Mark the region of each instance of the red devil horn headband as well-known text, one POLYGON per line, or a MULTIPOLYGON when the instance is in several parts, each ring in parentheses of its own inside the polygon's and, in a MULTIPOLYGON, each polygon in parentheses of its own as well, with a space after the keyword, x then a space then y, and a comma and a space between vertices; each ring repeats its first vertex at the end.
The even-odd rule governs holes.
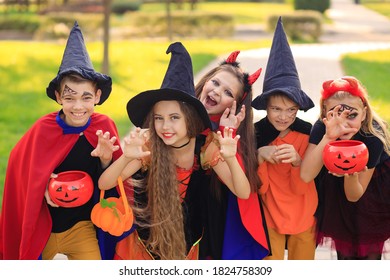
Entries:
POLYGON ((232 52, 226 60, 226 63, 231 64, 235 63, 238 55, 241 52, 239 51, 235 51, 233 52, 232 52))
POLYGON ((262 68, 259 68, 257 71, 250 75, 246 74, 244 74, 245 86, 244 93, 242 98, 242 102, 245 99, 248 93, 251 89, 251 86, 256 82, 260 75, 262 71, 262 68))
POLYGON ((259 77, 262 71, 262 68, 259 68, 258 70, 248 77, 248 83, 249 85, 253 85, 253 83, 255 83, 259 77))
POLYGON ((238 67, 239 65, 240 64, 236 61, 237 59, 237 57, 240 52, 241 51, 235 51, 231 53, 226 60, 221 63, 221 65, 225 64, 229 64, 235 67, 238 67))
POLYGON ((364 103, 365 101, 365 94, 364 90, 357 79, 353 77, 349 76, 346 76, 339 79, 333 80, 329 80, 324 82, 322 87, 323 87, 321 94, 322 95, 322 99, 325 100, 329 98, 335 94, 336 92, 343 91, 347 92, 351 94, 360 98, 364 103))
MULTIPOLYGON (((260 75, 262 70, 262 67, 255 72, 251 75, 244 73, 244 92, 243 96, 241 100, 244 101, 248 93, 251 89, 251 87, 256 81, 260 75)), ((239 63, 237 62, 237 58, 240 51, 239 52, 238 50, 231 53, 226 60, 221 63, 221 65, 225 64, 229 64, 235 67, 239 67, 239 63)))

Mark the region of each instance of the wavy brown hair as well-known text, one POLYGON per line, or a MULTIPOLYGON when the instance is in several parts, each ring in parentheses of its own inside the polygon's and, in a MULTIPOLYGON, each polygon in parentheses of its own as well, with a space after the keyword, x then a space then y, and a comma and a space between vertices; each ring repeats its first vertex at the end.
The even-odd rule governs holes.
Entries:
MULTIPOLYGON (((156 256, 160 259, 165 260, 174 260, 185 259, 187 253, 187 249, 185 235, 183 211, 181 204, 181 199, 178 190, 178 186, 176 166, 176 161, 171 147, 165 144, 155 131, 154 120, 154 113, 152 109, 145 123, 149 129, 150 136, 149 141, 149 145, 151 153, 151 159, 148 165, 148 170, 147 177, 142 181, 133 180, 133 184, 145 190, 148 198, 146 206, 133 209, 137 217, 137 224, 142 227, 148 227, 150 230, 149 238, 145 242, 146 247, 156 256)), ((193 138, 204 129, 203 123, 198 114, 192 106, 186 103, 177 101, 184 116, 187 129, 187 134, 189 138, 193 138)))

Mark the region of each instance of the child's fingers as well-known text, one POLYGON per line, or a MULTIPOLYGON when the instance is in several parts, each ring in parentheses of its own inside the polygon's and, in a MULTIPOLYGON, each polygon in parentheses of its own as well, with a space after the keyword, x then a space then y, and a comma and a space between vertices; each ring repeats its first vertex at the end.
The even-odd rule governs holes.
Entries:
POLYGON ((234 115, 236 111, 236 105, 237 107, 236 102, 235 100, 234 100, 230 110, 232 111, 230 112, 233 112, 234 115))

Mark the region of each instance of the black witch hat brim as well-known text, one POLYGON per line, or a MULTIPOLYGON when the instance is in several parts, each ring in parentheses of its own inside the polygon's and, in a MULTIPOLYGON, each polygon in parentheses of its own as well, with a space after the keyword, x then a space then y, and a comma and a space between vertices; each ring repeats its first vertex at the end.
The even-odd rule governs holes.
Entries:
POLYGON ((135 126, 139 127, 143 127, 145 121, 148 114, 156 103, 162 101, 173 101, 184 102, 189 104, 194 107, 206 128, 211 128, 211 124, 210 119, 206 110, 201 102, 196 98, 182 91, 175 89, 165 88, 161 88, 163 89, 150 90, 142 92, 137 95, 128 101, 127 106, 127 112, 130 120, 135 126))
POLYGON ((268 102, 269 97, 275 94, 283 94, 298 105, 300 110, 307 111, 315 106, 312 100, 307 97, 306 93, 299 88, 293 86, 291 87, 285 86, 287 87, 277 87, 265 92, 258 96, 252 101, 251 106, 256 109, 261 110, 266 110, 268 102))
POLYGON ((64 76, 71 74, 76 74, 86 79, 97 83, 97 87, 102 91, 101 96, 98 105, 101 105, 109 96, 112 90, 112 80, 109 76, 92 71, 75 67, 66 70, 58 74, 49 84, 46 90, 47 96, 56 101, 55 91, 58 90, 61 81, 64 76))
POLYGON ((112 81, 110 77, 95 71, 92 64, 88 53, 85 46, 83 35, 77 22, 75 22, 68 39, 59 70, 57 75, 49 84, 46 90, 47 96, 56 101, 55 91, 59 89, 59 86, 64 76, 70 74, 77 74, 84 78, 97 83, 97 87, 102 91, 98 105, 102 104, 110 95, 112 88, 112 81))

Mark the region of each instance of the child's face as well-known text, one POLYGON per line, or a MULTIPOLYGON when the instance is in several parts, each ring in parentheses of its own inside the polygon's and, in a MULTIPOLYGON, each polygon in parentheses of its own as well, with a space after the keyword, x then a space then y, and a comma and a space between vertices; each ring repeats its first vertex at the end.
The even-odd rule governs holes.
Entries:
POLYGON ((288 98, 283 96, 270 96, 268 100, 267 109, 267 118, 271 123, 278 131, 282 132, 288 129, 293 122, 295 121, 296 115, 300 107, 294 102, 288 98))
POLYGON ((239 94, 242 89, 242 87, 239 81, 232 73, 225 71, 220 71, 214 75, 211 79, 206 82, 203 88, 200 96, 200 100, 205 107, 209 115, 219 115, 223 113, 226 108, 230 108, 232 105, 234 100, 237 100, 239 94))
POLYGON ((77 127, 84 126, 94 111, 94 106, 99 102, 101 93, 100 89, 95 93, 95 88, 92 82, 86 81, 88 82, 76 83, 68 81, 61 87, 61 93, 56 92, 57 102, 62 105, 62 107, 64 114, 64 119, 65 123, 71 126, 77 127))
MULTIPOLYGON (((326 114, 330 113, 329 116, 330 118, 334 114, 340 115, 343 111, 347 110, 349 112, 343 120, 343 124, 345 127, 354 128, 360 130, 362 123, 366 117, 366 108, 360 98, 355 96, 347 95, 341 98, 334 98, 330 97, 330 98, 324 101, 324 109, 326 114), (338 109, 336 108, 339 104, 340 106, 338 109)), ((351 139, 355 133, 350 133, 341 136, 338 138, 345 140, 351 139)))
POLYGON ((188 142, 189 138, 187 135, 187 130, 186 119, 180 108, 178 101, 160 101, 154 105, 153 112, 154 124, 157 135, 163 140, 166 145, 178 147, 188 142))

